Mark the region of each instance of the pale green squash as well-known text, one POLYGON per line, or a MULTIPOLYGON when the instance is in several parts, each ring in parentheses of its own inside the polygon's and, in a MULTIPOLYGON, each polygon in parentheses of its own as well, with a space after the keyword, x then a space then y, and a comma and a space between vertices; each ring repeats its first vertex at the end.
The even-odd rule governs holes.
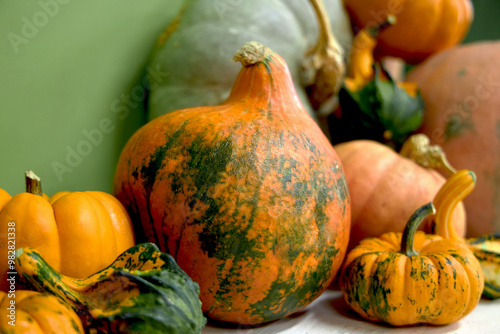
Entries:
MULTIPOLYGON (((240 47, 247 42, 256 41, 268 47, 282 56, 288 65, 299 96, 303 104, 312 112, 301 78, 303 76, 302 65, 306 51, 314 45, 318 38, 317 18, 308 0, 256 0, 252 1, 234 0, 216 0, 212 1, 200 0, 193 0, 186 6, 176 22, 167 28, 159 40, 155 54, 150 63, 151 68, 159 68, 165 75, 164 80, 152 84, 149 102, 149 120, 171 111, 190 107, 220 104, 227 98, 233 83, 240 68, 239 64, 229 62, 240 47)), ((352 33, 348 16, 340 0, 324 1, 325 8, 329 16, 332 29, 335 36, 347 55, 352 41, 352 33)))

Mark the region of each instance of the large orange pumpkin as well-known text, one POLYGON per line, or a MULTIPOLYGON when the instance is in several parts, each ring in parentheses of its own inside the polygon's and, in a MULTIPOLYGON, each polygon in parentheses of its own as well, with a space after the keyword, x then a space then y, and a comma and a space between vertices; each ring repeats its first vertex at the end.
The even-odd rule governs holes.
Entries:
POLYGON ((136 220, 141 223, 148 239, 158 244, 162 250, 172 254, 182 269, 200 285, 203 309, 209 317, 223 321, 245 324, 256 324, 278 319, 302 309, 322 293, 333 279, 344 257, 349 236, 350 214, 349 198, 340 160, 327 139, 299 101, 286 65, 281 57, 258 43, 248 43, 235 56, 243 65, 229 98, 222 105, 179 110, 159 117, 139 129, 128 142, 119 159, 114 185, 115 193, 136 220))
MULTIPOLYGON (((351 234, 348 250, 355 246, 363 239, 370 237, 377 237, 384 233, 393 232, 402 232, 408 219, 415 210, 425 203, 432 201, 439 189, 445 183, 445 178, 433 169, 428 169, 420 166, 411 160, 400 155, 387 146, 374 141, 366 140, 357 140, 339 144, 334 146, 342 162, 351 198, 351 234)), ((466 219, 463 205, 461 202, 454 213, 456 230, 462 237, 465 233, 466 219)), ((432 220, 428 219, 421 227, 427 233, 432 232, 432 220)))
POLYGON ((430 58, 410 72, 408 79, 418 83, 425 104, 424 119, 421 130, 435 143, 442 147, 452 165, 458 169, 469 169, 477 174, 477 184, 475 189, 464 201, 468 218, 467 237, 475 237, 500 231, 500 77, 500 42, 496 42, 483 42, 464 45, 445 51, 430 58))
POLYGON ((373 0, 369 1, 363 0, 343 0, 353 23, 360 28, 379 25, 391 14, 397 17, 397 24, 387 29, 380 34, 376 51, 379 56, 388 56, 399 57, 410 63, 419 63, 432 54, 455 45, 462 41, 468 31, 473 18, 473 6, 471 0, 373 0))

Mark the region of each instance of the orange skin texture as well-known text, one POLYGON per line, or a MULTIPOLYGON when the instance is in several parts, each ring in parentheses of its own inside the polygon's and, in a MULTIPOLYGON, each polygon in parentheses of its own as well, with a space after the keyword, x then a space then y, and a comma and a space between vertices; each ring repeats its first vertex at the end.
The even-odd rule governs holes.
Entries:
MULTIPOLYGON (((64 192, 56 194, 51 198, 44 197, 28 193, 20 193, 3 202, 4 206, 0 208, 0 257, 7 259, 10 253, 9 245, 17 249, 23 247, 32 247, 39 251, 47 262, 55 269, 68 276, 79 278, 88 276, 102 269, 108 265, 121 253, 135 244, 132 224, 127 213, 119 201, 111 195, 103 192, 91 191, 84 192, 64 192), (15 231, 9 230, 11 222, 15 223, 15 231), (9 232, 14 234, 9 241, 9 232)), ((1 277, 0 286, 2 291, 9 291, 6 280, 9 269, 7 261, 0 261, 0 268, 1 277)))
POLYGON ((7 293, 0 291, 0 328, 8 331, 5 333, 20 334, 28 333, 33 334, 58 333, 65 333, 69 334, 84 333, 82 324, 76 313, 68 306, 62 302, 56 297, 47 293, 41 293, 33 291, 23 290, 15 291, 15 326, 9 325, 10 318, 8 316, 10 303, 14 298, 10 298, 7 293))
MULTIPOLYGON (((348 251, 356 246, 362 239, 370 237, 377 237, 384 233, 393 232, 402 232, 408 220, 415 210, 424 204, 431 201, 445 182, 445 178, 432 169, 425 169, 412 161, 399 155, 392 149, 375 141, 363 140, 356 140, 350 142, 342 143, 334 146, 342 162, 351 197, 351 233, 348 251)), ((461 236, 465 236, 466 224, 466 217, 463 203, 460 202, 454 212, 453 219, 456 233, 461 236)), ((425 232, 430 233, 432 229, 432 222, 429 218, 420 225, 425 232)))
POLYGON ((457 169, 470 169, 477 175, 476 187, 464 201, 468 216, 467 237, 475 237, 500 231, 500 144, 499 140, 500 108, 500 64, 498 56, 500 49, 500 42, 484 42, 457 47, 430 58, 410 72, 409 79, 418 83, 425 105, 424 120, 420 131, 428 136, 433 144, 437 144, 441 146, 452 166, 457 169), (453 132, 446 131, 453 120, 455 125, 453 132))
POLYGON ((458 44, 465 38, 473 19, 474 13, 473 6, 470 0, 344 0, 344 3, 353 22, 358 27, 375 26, 383 22, 390 13, 397 17, 397 23, 393 26, 386 29, 380 34, 376 52, 377 57, 389 56, 402 58, 407 62, 413 64, 419 63, 431 55, 458 44))
POLYGON ((283 288, 268 307, 270 313, 286 316, 304 307, 326 289, 338 270, 345 254, 349 233, 350 208, 348 194, 339 191, 339 185, 345 185, 341 164, 328 140, 300 103, 284 61, 276 54, 271 55, 266 67, 263 62, 243 67, 226 102, 218 106, 184 109, 163 115, 148 123, 136 132, 125 147, 119 160, 114 183, 115 194, 129 211, 135 221, 141 221, 146 238, 157 243, 162 251, 168 251, 187 274, 200 285, 203 310, 213 319, 244 324, 256 324, 271 320, 266 316, 252 313, 252 305, 264 299, 275 282, 295 283, 290 293, 296 293, 306 282, 304 276, 319 271, 324 261, 332 261, 319 284, 300 297, 297 308, 287 308, 287 292, 283 288), (321 206, 322 218, 317 215, 318 195, 315 184, 321 184, 327 192, 328 201, 321 206), (208 237, 214 245, 207 248, 203 235, 214 228, 218 229, 208 237), (208 149, 206 156, 188 151, 197 143, 201 143, 197 150, 208 149), (150 162, 163 148, 167 154, 160 161, 150 162), (152 175, 141 173, 153 165, 161 166, 152 175), (307 185, 298 196, 292 193, 298 184, 307 185), (218 249, 227 250, 226 256, 219 256, 218 249), (326 249, 339 251, 336 255, 327 254, 326 249), (201 181, 196 178, 201 172, 203 176, 201 181), (211 167, 207 171, 203 169, 208 163, 211 167), (173 139, 176 145, 168 146, 173 139), (207 219, 207 212, 214 215, 207 219))

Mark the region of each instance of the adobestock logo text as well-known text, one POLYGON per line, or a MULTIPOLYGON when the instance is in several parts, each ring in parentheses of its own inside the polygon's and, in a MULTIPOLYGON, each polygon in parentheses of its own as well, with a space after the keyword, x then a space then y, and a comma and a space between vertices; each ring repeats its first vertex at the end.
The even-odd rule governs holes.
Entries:
POLYGON ((30 16, 24 16, 20 19, 21 23, 20 29, 16 32, 11 31, 6 35, 15 53, 19 53, 21 45, 27 44, 38 35, 39 31, 49 23, 50 19, 55 17, 60 12, 60 6, 69 3, 71 0, 39 0, 37 3, 40 9, 30 16))

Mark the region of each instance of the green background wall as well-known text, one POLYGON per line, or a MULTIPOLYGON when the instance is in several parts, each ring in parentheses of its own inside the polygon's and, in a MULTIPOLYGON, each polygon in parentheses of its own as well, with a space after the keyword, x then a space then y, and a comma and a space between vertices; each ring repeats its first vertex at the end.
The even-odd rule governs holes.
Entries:
POLYGON ((500 0, 472 0, 475 11, 475 19, 468 34, 463 43, 468 43, 480 40, 493 40, 500 39, 500 23, 499 19, 500 15, 500 0))
MULTIPOLYGON (((149 53, 159 35, 178 12, 184 0, 149 0, 145 1, 127 0, 38 0, 34 1, 0 0, 0 187, 12 194, 24 191, 24 172, 30 168, 42 178, 42 189, 49 195, 61 190, 111 190, 111 180, 118 155, 126 139, 144 122, 144 110, 141 102, 140 89, 149 53)), ((161 79, 162 74, 150 69, 149 73, 161 79)))

